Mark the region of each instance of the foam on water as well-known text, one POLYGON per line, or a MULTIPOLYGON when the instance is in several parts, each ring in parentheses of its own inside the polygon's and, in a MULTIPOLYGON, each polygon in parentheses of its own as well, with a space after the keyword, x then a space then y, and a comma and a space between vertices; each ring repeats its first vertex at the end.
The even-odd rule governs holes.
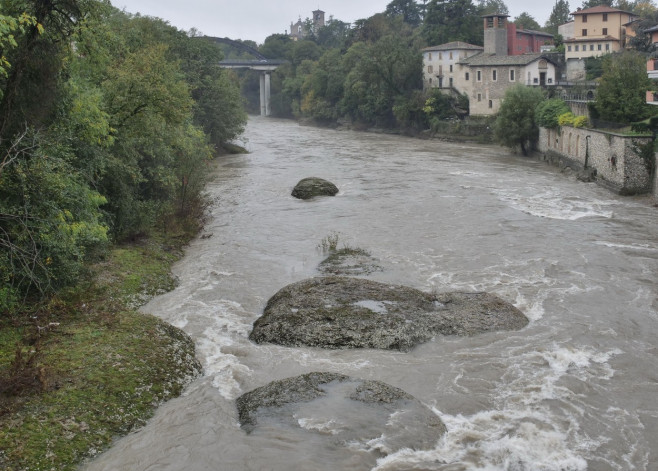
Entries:
POLYGON ((448 431, 433 450, 420 451, 404 449, 378 460, 375 471, 389 471, 403 469, 491 471, 568 471, 583 471, 588 468, 587 457, 589 452, 607 441, 606 437, 589 437, 580 428, 582 416, 591 412, 578 402, 575 394, 560 382, 568 375, 584 381, 610 379, 614 373, 608 362, 613 356, 623 353, 618 350, 599 352, 592 348, 576 348, 571 345, 555 345, 548 350, 526 353, 516 360, 498 384, 496 394, 498 407, 466 416, 445 414, 434 408, 445 424, 448 431))
POLYGON ((562 220, 576 220, 589 217, 595 217, 612 218, 614 213, 608 207, 619 203, 614 202, 590 199, 586 200, 570 195, 563 194, 560 190, 552 189, 532 194, 525 194, 525 189, 492 189, 493 194, 511 207, 530 215, 538 217, 562 220))

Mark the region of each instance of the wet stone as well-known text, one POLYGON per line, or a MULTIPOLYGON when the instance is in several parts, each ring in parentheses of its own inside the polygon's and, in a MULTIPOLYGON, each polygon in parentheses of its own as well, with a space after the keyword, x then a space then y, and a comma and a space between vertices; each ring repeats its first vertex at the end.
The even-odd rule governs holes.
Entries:
POLYGON ((292 191, 291 195, 296 198, 305 200, 320 196, 335 196, 339 190, 333 183, 323 179, 315 177, 308 177, 299 181, 292 191))
POLYGON ((250 434, 267 433, 277 430, 285 436, 305 441, 306 446, 313 446, 323 450, 339 449, 343 451, 347 448, 360 453, 375 453, 378 457, 405 448, 420 450, 433 448, 446 429, 439 417, 417 399, 402 390, 379 381, 364 380, 335 373, 314 372, 295 377, 273 382, 240 396, 236 401, 241 428, 250 434))
POLYGON ((249 338, 256 343, 271 343, 293 347, 308 346, 334 349, 345 348, 376 348, 406 351, 439 335, 469 336, 494 331, 522 329, 529 322, 525 315, 511 304, 492 294, 483 292, 473 293, 454 292, 439 294, 430 294, 409 287, 380 283, 365 279, 335 276, 313 278, 288 285, 275 294, 268 302, 261 317, 256 320, 249 338))

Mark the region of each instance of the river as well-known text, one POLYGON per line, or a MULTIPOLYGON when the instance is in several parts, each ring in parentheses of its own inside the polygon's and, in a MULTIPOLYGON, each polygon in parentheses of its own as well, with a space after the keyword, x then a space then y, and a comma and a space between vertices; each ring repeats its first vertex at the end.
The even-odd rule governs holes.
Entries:
MULTIPOLYGON (((647 199, 619 197, 593 184, 582 183, 541 162, 512 155, 505 148, 306 127, 287 121, 252 117, 244 134, 248 154, 223 157, 210 168, 213 176, 208 188, 212 202, 206 227, 173 270, 181 282, 175 290, 156 298, 142 308, 185 330, 194 339, 205 375, 191 384, 183 396, 162 405, 146 427, 117 441, 111 449, 85 466, 86 471, 225 470, 483 470, 546 471, 571 470, 658 470, 658 210, 647 199), (327 350, 252 344, 247 336, 270 296, 287 284, 318 275, 317 266, 324 256, 318 248, 328 235, 337 235, 342 245, 367 249, 383 269, 367 275, 372 280, 402 284, 427 291, 490 291, 511 302, 530 318, 529 326, 518 332, 493 333, 469 338, 437 338, 406 353, 372 350, 327 350), (294 431, 273 427, 246 435, 239 426, 234 400, 241 394, 272 381, 312 371, 326 371, 379 380, 407 391, 435 411, 449 429, 433 449, 384 452, 374 444, 339 446, 316 429, 294 431), (313 175, 333 181, 340 189, 338 196, 302 201, 289 196, 298 180, 313 175)), ((340 410, 327 410, 327 416, 344 417, 340 410)))

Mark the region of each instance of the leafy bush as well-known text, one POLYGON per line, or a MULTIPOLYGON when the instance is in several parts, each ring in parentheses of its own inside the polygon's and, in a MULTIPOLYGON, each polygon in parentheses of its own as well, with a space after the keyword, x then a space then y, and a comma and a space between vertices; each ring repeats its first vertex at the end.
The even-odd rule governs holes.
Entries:
POLYGON ((588 122, 588 120, 586 116, 576 116, 573 120, 573 127, 577 128, 581 128, 587 126, 588 122))
POLYGON ((561 126, 573 126, 575 116, 573 113, 569 111, 560 115, 558 118, 558 124, 561 126))
POLYGON ((567 104, 562 100, 558 98, 553 98, 542 102, 538 105, 535 111, 535 118, 538 125, 542 127, 553 129, 557 128, 559 125, 558 119, 561 115, 569 112, 570 110, 567 104))

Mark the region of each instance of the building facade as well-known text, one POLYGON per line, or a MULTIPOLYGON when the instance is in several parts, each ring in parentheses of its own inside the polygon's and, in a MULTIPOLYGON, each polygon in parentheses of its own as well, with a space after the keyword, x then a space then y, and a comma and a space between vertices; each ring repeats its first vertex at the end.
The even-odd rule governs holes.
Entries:
POLYGON ((460 85, 461 67, 457 66, 459 62, 473 55, 483 51, 483 47, 463 42, 456 41, 436 46, 426 48, 422 50, 424 67, 423 70, 423 79, 424 89, 430 88, 455 89, 462 93, 463 91, 460 85))
POLYGON ((508 43, 507 55, 518 55, 530 53, 537 53, 542 52, 542 47, 547 45, 554 46, 554 39, 552 34, 520 28, 513 23, 507 23, 508 43))
POLYGON ((572 13, 574 19, 573 24, 573 37, 564 40, 566 61, 583 60, 590 57, 597 57, 607 53, 617 52, 625 47, 627 32, 631 29, 629 25, 636 19, 632 13, 605 6, 598 6, 591 8, 578 10, 572 13))
MULTIPOLYGON (((658 79, 658 58, 654 57, 649 57, 647 60, 647 74, 650 79, 654 80, 658 79)), ((653 105, 658 105, 658 89, 653 88, 655 89, 647 91, 646 96, 646 103, 653 105)), ((644 31, 644 33, 650 35, 651 43, 655 45, 658 44, 658 25, 644 31)))

